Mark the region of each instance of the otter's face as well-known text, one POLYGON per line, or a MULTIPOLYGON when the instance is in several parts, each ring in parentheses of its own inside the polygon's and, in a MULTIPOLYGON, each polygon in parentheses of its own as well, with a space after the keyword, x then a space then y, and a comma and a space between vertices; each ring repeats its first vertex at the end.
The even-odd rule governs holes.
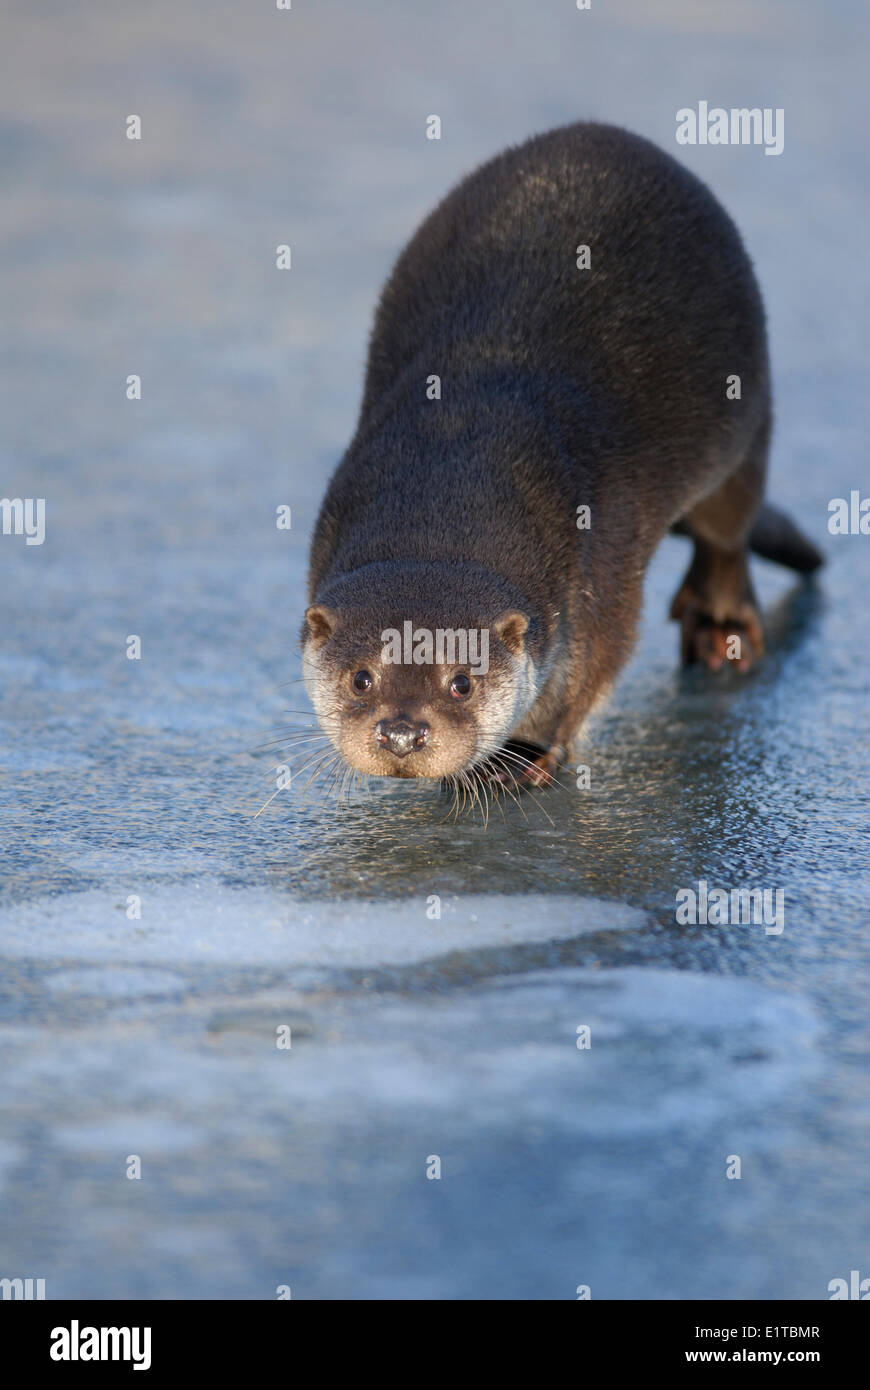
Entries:
POLYGON ((407 621, 389 629, 364 625, 358 612, 345 619, 340 610, 316 606, 307 609, 303 638, 305 682, 321 726, 350 768, 378 776, 444 778, 470 767, 500 748, 528 704, 532 671, 523 646, 528 620, 519 612, 504 613, 487 628, 474 628, 464 642, 447 640, 470 630, 450 630, 445 638, 407 621))

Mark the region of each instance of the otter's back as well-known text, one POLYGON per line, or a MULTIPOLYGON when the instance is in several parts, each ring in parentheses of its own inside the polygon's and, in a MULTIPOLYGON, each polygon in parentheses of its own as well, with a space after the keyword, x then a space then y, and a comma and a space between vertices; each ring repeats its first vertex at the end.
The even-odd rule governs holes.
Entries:
POLYGON ((708 189, 693 174, 649 142, 615 127, 581 123, 540 135, 481 166, 454 189, 426 219, 399 258, 382 295, 372 335, 363 406, 363 419, 408 372, 460 369, 475 359, 573 375, 582 387, 603 387, 623 399, 638 395, 641 408, 654 395, 660 412, 691 412, 693 392, 706 398, 724 399, 724 375, 737 370, 766 393, 767 373, 763 312, 752 269, 734 225, 708 189), (590 247, 591 270, 577 269, 577 246, 590 247))

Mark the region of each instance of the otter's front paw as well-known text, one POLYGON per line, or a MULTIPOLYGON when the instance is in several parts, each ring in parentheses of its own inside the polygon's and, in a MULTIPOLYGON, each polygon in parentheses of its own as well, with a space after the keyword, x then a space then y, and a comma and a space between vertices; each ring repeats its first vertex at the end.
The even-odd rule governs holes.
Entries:
POLYGON ((536 787, 546 787, 554 784, 559 767, 567 756, 566 750, 561 745, 553 745, 548 751, 531 744, 509 743, 479 770, 486 781, 513 790, 536 787))

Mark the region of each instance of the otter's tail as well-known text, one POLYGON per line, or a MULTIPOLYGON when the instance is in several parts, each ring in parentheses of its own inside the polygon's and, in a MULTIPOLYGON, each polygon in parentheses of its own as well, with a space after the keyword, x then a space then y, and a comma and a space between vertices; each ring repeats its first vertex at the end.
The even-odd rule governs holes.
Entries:
MULTIPOLYGON (((763 503, 755 519, 747 541, 750 551, 764 558, 804 574, 810 574, 824 564, 824 557, 804 535, 785 513, 767 503, 763 503)), ((671 527, 672 533, 691 536, 691 530, 683 518, 671 527)))
POLYGON ((812 573, 824 563, 824 558, 817 548, 809 541, 785 513, 767 503, 763 503, 750 532, 748 543, 750 551, 764 558, 804 574, 812 573))

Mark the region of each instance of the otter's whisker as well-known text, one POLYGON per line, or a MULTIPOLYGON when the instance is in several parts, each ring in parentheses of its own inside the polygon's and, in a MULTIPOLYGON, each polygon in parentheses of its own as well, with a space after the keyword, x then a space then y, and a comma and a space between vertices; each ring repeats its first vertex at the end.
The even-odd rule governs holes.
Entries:
MULTIPOLYGON (((493 761, 496 767, 499 759, 506 759, 519 765, 524 770, 535 766, 534 761, 529 759, 513 750, 501 749, 493 761)), ((555 827, 555 823, 543 805, 530 787, 526 786, 523 795, 529 796, 551 825, 555 827)), ((511 771, 506 766, 504 771, 511 771)))
POLYGON ((316 734, 312 733, 295 739, 292 735, 286 734, 270 742, 253 746, 247 751, 251 753, 260 752, 266 752, 292 743, 295 748, 301 744, 319 740, 328 740, 328 736, 322 733, 316 734))

